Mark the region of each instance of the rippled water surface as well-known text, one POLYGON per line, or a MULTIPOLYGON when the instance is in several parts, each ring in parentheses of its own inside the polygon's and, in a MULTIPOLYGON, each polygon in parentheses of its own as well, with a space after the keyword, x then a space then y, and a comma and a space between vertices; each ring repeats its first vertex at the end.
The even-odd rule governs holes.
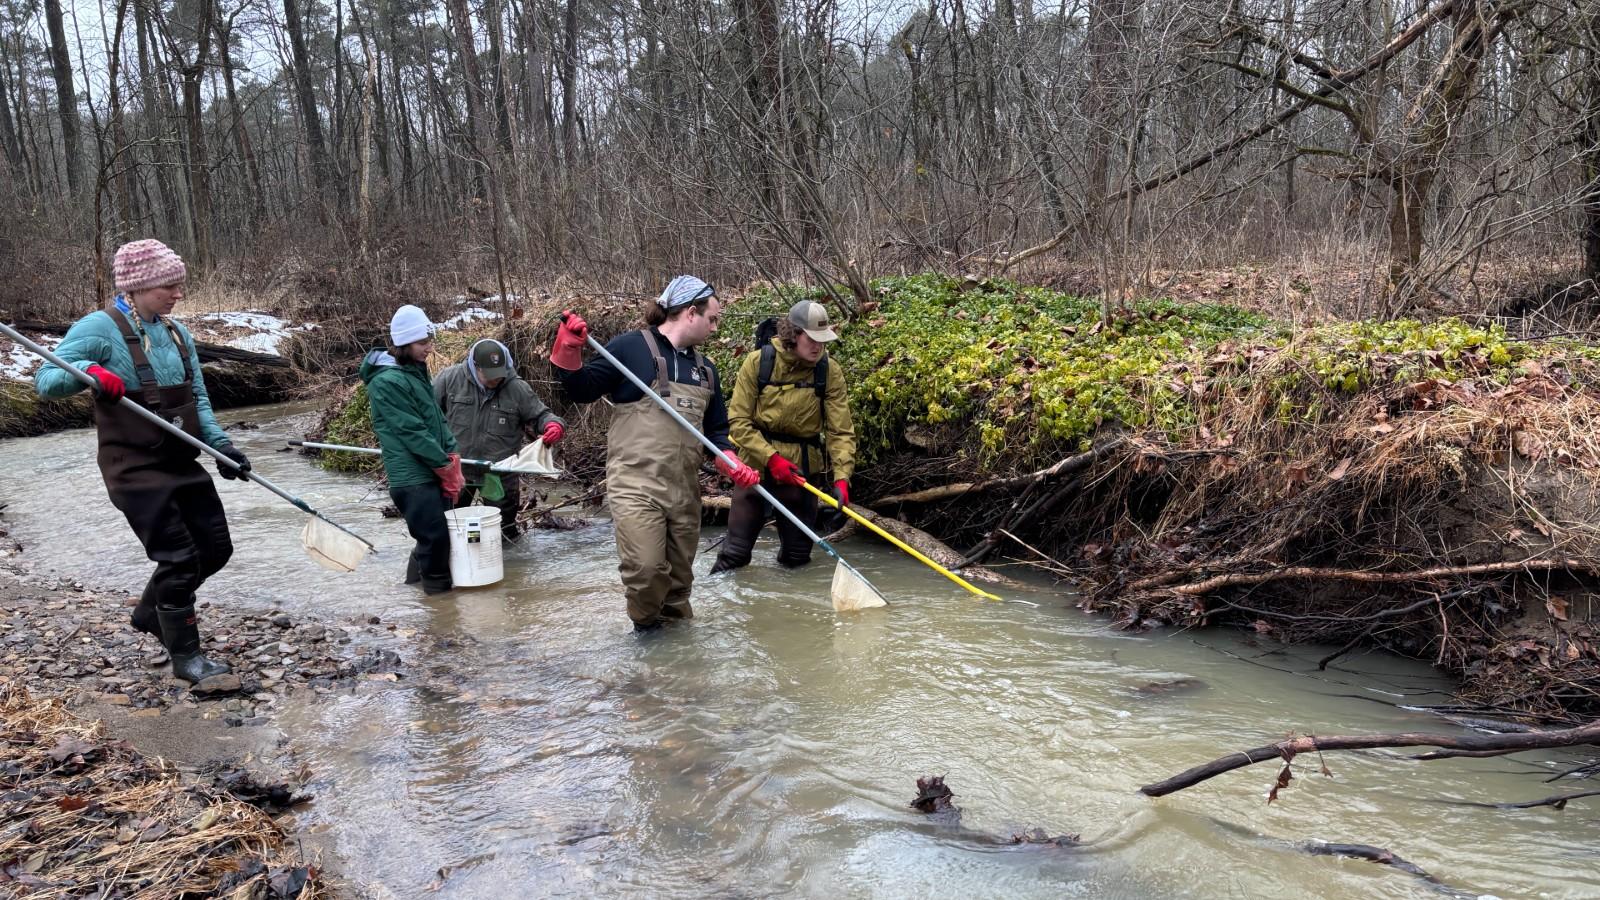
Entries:
MULTIPOLYGON (((355 576, 330 576, 298 552, 299 514, 257 487, 222 484, 239 551, 206 592, 215 601, 317 612, 333 619, 373 613, 417 634, 407 679, 291 706, 280 720, 313 773, 316 802, 305 823, 325 833, 345 875, 385 896, 499 897, 636 892, 662 896, 985 897, 1441 896, 1439 888, 1386 866, 1308 855, 1297 846, 1315 840, 1384 846, 1432 873, 1458 896, 1600 896, 1600 826, 1592 799, 1562 810, 1494 811, 1446 802, 1531 800, 1557 791, 1540 780, 1572 759, 1555 753, 1417 764, 1390 753, 1328 755, 1331 779, 1302 757, 1293 786, 1271 807, 1263 802, 1276 767, 1250 767, 1157 802, 1136 787, 1221 755, 1297 732, 1459 729, 1394 703, 1443 703, 1448 685, 1422 665, 1376 656, 1347 658, 1325 673, 1315 669, 1326 648, 1279 648, 1212 631, 1127 636, 1071 609, 1072 597, 1041 587, 1004 592, 1039 605, 976 602, 892 549, 857 539, 840 548, 894 603, 889 609, 839 617, 828 604, 829 563, 790 573, 774 568, 770 533, 748 570, 699 580, 692 624, 643 638, 632 634, 623 611, 610 527, 528 534, 509 554, 503 583, 431 600, 400 584, 408 542, 400 522, 375 515, 388 498, 357 479, 324 473, 275 448, 306 427, 305 411, 290 407, 225 414, 267 424, 236 436, 259 468, 379 544, 380 555, 355 576), (963 811, 958 822, 909 810, 917 775, 945 774, 963 811), (1012 834, 1034 829, 1083 837, 1073 849, 1006 844, 1012 834)), ((106 587, 137 587, 149 566, 98 482, 89 431, 0 443, 0 498, 31 565, 106 587)))

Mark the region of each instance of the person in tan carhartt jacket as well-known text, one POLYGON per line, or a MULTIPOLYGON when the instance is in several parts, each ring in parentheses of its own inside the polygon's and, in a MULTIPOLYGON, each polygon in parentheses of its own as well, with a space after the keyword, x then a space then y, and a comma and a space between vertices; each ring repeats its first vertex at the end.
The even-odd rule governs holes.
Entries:
MULTIPOLYGON (((831 484, 840 503, 849 504, 848 483, 854 468, 856 444, 843 371, 828 359, 824 346, 837 338, 824 307, 814 301, 801 301, 780 321, 771 343, 748 355, 740 366, 729 408, 729 432, 743 462, 764 473, 762 483, 773 496, 813 528, 818 516, 818 499, 802 486, 806 481, 824 489, 831 484)), ((727 537, 711 572, 736 569, 749 563, 756 538, 771 510, 753 488, 737 488, 732 496, 727 537)), ((778 562, 787 568, 809 563, 813 542, 797 527, 781 515, 776 521, 780 543, 778 562)))

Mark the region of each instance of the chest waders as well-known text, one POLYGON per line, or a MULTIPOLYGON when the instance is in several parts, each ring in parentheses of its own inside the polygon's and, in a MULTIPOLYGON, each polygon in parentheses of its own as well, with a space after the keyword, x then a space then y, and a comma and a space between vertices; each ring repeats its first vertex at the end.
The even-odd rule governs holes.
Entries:
MULTIPOLYGON (((693 580, 692 565, 700 534, 701 506, 698 472, 704 451, 698 441, 648 398, 615 406, 608 434, 607 493, 614 524, 628 614, 637 627, 653 628, 664 619, 685 619, 693 616, 689 598, 693 580)), ((694 385, 672 381, 668 363, 649 330, 641 332, 655 362, 654 390, 696 428, 701 428, 711 397, 710 368, 697 350, 694 359, 702 384, 694 385)))
MULTIPOLYGON (((197 462, 199 451, 118 404, 94 403, 98 444, 97 460, 112 503, 123 514, 155 567, 131 616, 135 628, 158 637, 171 654, 175 675, 192 682, 230 671, 228 666, 208 660, 199 652, 200 640, 194 612, 195 594, 205 581, 227 563, 233 548, 224 510, 211 478, 197 462)), ((201 432, 189 349, 175 326, 167 326, 183 365, 184 382, 160 387, 140 336, 122 313, 110 312, 122 332, 140 384, 128 397, 198 439, 201 432)))

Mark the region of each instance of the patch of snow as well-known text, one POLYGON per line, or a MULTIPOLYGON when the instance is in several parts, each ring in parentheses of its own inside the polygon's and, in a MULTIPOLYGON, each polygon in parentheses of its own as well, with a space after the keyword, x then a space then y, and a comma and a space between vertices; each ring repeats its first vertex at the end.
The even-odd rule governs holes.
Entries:
MULTIPOLYGON (((476 303, 484 306, 497 305, 502 302, 501 295, 489 295, 477 300, 466 295, 458 295, 453 298, 454 305, 464 307, 476 303)), ((505 296, 514 304, 520 301, 519 295, 511 293, 505 296)))
POLYGON ((455 315, 436 324, 437 328, 454 329, 471 321, 480 320, 497 320, 502 318, 502 313, 479 307, 468 307, 455 315))
POLYGON ((286 331, 289 325, 281 318, 267 314, 253 311, 232 311, 203 314, 199 317, 200 321, 218 322, 230 326, 246 328, 257 331, 286 331))
POLYGON ((203 314, 189 318, 189 323, 199 324, 204 331, 207 325, 217 328, 244 329, 253 333, 241 335, 224 336, 221 342, 228 346, 252 352, 279 356, 281 342, 295 332, 314 330, 319 326, 314 322, 295 326, 278 317, 258 311, 229 311, 203 314))
MULTIPOLYGON (((13 342, 0 337, 0 343, 8 347, 7 353, 0 355, 0 377, 16 380, 28 380, 44 360, 13 342)), ((61 343, 62 337, 36 335, 31 338, 36 342, 52 350, 61 343)))

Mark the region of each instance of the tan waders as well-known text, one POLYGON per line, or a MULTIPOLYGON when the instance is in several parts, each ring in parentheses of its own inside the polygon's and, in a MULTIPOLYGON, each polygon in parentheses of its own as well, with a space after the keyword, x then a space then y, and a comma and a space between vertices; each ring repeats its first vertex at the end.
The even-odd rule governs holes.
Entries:
MULTIPOLYGON (((666 619, 685 619, 693 616, 689 598, 693 579, 692 565, 700 534, 701 507, 698 471, 704 451, 696 439, 650 399, 616 405, 608 435, 607 492, 614 522, 628 614, 638 628, 653 628, 666 619)), ((646 331, 644 340, 656 359, 654 390, 691 424, 700 429, 711 397, 709 366, 697 351, 696 364, 702 373, 700 386, 670 381, 666 361, 652 336, 646 331)))

